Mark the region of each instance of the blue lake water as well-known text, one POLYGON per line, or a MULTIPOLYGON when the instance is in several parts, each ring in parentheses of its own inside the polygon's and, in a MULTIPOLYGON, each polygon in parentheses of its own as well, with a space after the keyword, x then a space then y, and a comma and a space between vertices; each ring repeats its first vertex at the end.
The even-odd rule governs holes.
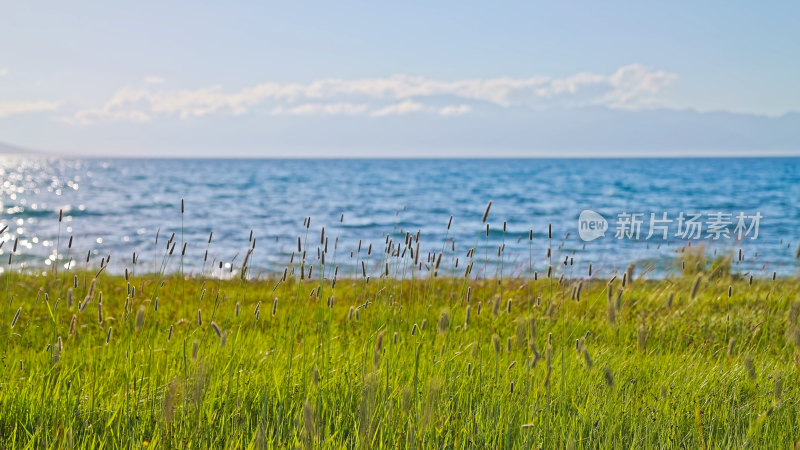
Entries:
POLYGON ((502 265, 504 276, 547 270, 547 230, 552 223, 553 265, 578 276, 591 261, 598 277, 612 274, 636 260, 638 270, 654 277, 668 274, 679 247, 705 245, 711 254, 742 252, 743 260, 735 270, 762 276, 797 273, 795 254, 800 236, 800 158, 729 159, 475 160, 225 160, 77 159, 0 156, 0 229, 9 226, 0 238, 0 267, 8 271, 8 257, 17 238, 18 246, 11 268, 46 268, 57 260, 60 268, 71 258, 82 265, 91 250, 91 264, 97 266, 101 257, 112 255, 110 269, 118 272, 131 265, 133 251, 140 255, 137 271, 159 269, 167 239, 175 232, 179 250, 167 261, 167 272, 179 269, 181 241, 187 243, 184 267, 195 274, 223 261, 226 267, 240 264, 248 248, 251 229, 258 242, 250 260, 251 274, 281 272, 297 247, 297 237, 302 236, 308 264, 321 265, 317 255, 322 225, 329 240, 327 267, 341 265, 340 275, 360 274, 359 260, 368 259, 367 271, 375 277, 385 270, 385 260, 392 263, 392 272, 403 267, 400 257, 384 258, 387 236, 395 243, 404 241, 406 232, 419 233, 423 266, 429 252, 444 252, 440 272, 462 274, 467 250, 477 246, 473 276, 495 275, 502 265), (585 209, 596 211, 608 221, 606 236, 586 243, 578 236, 578 215, 585 209), (699 213, 703 226, 700 240, 677 236, 679 213, 699 213), (641 235, 616 239, 615 234, 623 214, 642 214, 641 235), (730 222, 719 221, 731 237, 714 239, 707 235, 709 215, 730 213, 730 222), (742 240, 736 239, 737 214, 760 217, 757 238, 752 227, 742 240), (666 240, 660 230, 648 239, 651 213, 670 219, 666 240), (488 219, 490 230, 488 238, 481 220, 488 200, 493 202, 488 219), (571 255, 575 265, 564 267, 558 264, 571 255), (309 215, 312 222, 307 232, 302 223, 309 215), (365 256, 369 243, 374 245, 373 255, 365 256), (59 228, 58 211, 63 209, 63 220, 59 228), (185 214, 179 210, 182 197, 185 201, 185 214), (72 248, 67 250, 68 237, 73 236, 72 248), (497 247, 505 244, 501 259, 497 247), (206 244, 213 229, 213 241, 206 244), (361 239, 362 253, 356 252, 361 239))

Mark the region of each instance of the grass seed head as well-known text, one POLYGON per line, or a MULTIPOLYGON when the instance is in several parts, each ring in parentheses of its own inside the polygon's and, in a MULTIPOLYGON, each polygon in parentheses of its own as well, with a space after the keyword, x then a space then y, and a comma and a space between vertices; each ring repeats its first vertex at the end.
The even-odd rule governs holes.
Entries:
POLYGON ((639 328, 638 332, 637 343, 639 350, 646 351, 647 335, 648 334, 647 329, 643 323, 639 328))
POLYGON ((610 369, 605 367, 604 372, 604 379, 608 387, 613 387, 614 381, 613 375, 610 369))
POLYGON ((754 363, 752 357, 748 355, 745 358, 743 362, 744 366, 746 372, 748 377, 751 381, 755 381, 756 377, 757 377, 754 363))
POLYGON ((693 283, 690 294, 690 299, 694 300, 699 290, 700 286, 702 282, 702 275, 697 275, 693 283))
POLYGON ((142 329, 142 328, 144 324, 144 317, 145 313, 144 306, 140 306, 138 310, 136 318, 135 327, 137 330, 142 329))
POLYGON ((12 328, 16 325, 18 320, 20 316, 21 310, 21 308, 22 310, 21 305, 16 312, 12 320, 10 327, 12 328))
POLYGON ((634 279, 634 277, 635 263, 631 262, 627 267, 626 270, 625 277, 628 284, 629 284, 633 283, 634 279))
POLYGON ((443 311, 440 316, 439 323, 439 331, 443 333, 447 331, 448 328, 450 323, 450 319, 449 312, 447 311, 443 311))
POLYGON ((585 347, 583 347, 581 352, 588 370, 589 369, 591 370, 593 366, 593 362, 588 351, 585 347))
POLYGON ((484 213, 482 217, 482 223, 484 223, 487 221, 490 210, 492 205, 492 201, 490 200, 488 203, 484 213))
POLYGON ((384 332, 382 331, 377 335, 376 342, 376 346, 375 351, 379 353, 383 350, 383 348, 384 332))

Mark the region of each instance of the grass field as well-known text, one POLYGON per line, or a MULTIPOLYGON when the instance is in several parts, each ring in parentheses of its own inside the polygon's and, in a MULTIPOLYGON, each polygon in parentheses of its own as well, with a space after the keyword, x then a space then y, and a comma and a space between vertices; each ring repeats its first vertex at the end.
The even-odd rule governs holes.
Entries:
POLYGON ((6 299, 1 310, 3 363, 0 368, 0 447, 184 447, 535 448, 794 448, 800 438, 798 407, 800 284, 796 278, 748 279, 704 264, 689 274, 658 281, 634 280, 623 274, 612 280, 589 277, 477 279, 454 276, 403 280, 391 277, 331 280, 331 274, 273 280, 196 278, 161 273, 125 276, 83 271, 32 275, 15 272, 0 276, 6 299))

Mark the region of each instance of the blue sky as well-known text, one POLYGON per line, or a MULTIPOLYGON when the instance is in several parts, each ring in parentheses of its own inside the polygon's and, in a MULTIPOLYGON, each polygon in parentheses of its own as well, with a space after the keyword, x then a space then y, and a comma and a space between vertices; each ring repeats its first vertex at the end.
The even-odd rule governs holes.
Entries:
POLYGON ((96 155, 256 156, 572 156, 751 154, 799 154, 800 90, 800 2, 773 2, 767 7, 754 2, 515 2, 475 4, 468 2, 278 2, 141 2, 121 6, 116 2, 47 2, 4 6, 0 38, 0 142, 38 149, 96 155))

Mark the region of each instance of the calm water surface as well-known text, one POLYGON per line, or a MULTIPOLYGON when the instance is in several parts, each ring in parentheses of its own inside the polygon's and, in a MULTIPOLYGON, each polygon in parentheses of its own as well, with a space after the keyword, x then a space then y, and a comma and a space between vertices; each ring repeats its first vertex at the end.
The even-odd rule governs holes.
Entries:
POLYGON ((101 257, 111 255, 111 270, 120 271, 130 264, 133 251, 140 255, 138 270, 160 267, 167 238, 176 232, 177 251, 167 263, 167 272, 179 269, 181 234, 187 245, 184 267, 195 274, 223 261, 226 267, 238 267, 249 245, 250 231, 257 240, 250 273, 282 271, 296 247, 298 234, 307 240, 307 258, 316 264, 321 227, 325 225, 330 247, 328 265, 340 264, 344 275, 354 274, 359 259, 369 259, 369 272, 376 276, 384 270, 383 258, 387 237, 402 242, 406 231, 419 234, 423 254, 445 250, 441 271, 462 272, 466 251, 477 244, 475 276, 499 271, 498 247, 505 244, 502 261, 504 275, 546 270, 547 228, 552 222, 554 259, 572 256, 575 264, 565 269, 580 274, 591 261, 598 276, 616 271, 633 261, 652 277, 668 274, 677 250, 687 244, 708 246, 709 252, 732 253, 742 247, 744 259, 735 269, 762 276, 797 273, 795 253, 800 237, 800 159, 463 160, 223 160, 73 159, 0 156, 0 227, 10 227, 1 237, 2 270, 8 270, 8 257, 15 239, 19 239, 13 267, 43 268, 54 264, 57 253, 60 268, 71 258, 83 265, 88 251, 95 266, 101 257), (723 212, 733 216, 729 230, 734 231, 737 213, 761 214, 758 239, 708 239, 690 240, 675 236, 677 224, 672 221, 666 241, 658 234, 647 240, 651 212, 675 220, 681 211, 708 214, 723 212), (595 210, 609 221, 607 236, 587 243, 579 239, 577 217, 583 209, 595 210), (619 213, 643 213, 640 239, 614 239, 619 213), (489 200, 493 201, 488 239, 480 219, 489 200), (302 222, 310 215, 312 224, 307 234, 302 222), (372 256, 366 257, 367 244, 375 246, 372 256), (64 213, 59 236, 58 210, 64 213), (185 199, 185 214, 181 216, 180 199, 185 199), (530 228, 535 232, 533 242, 528 241, 530 228), (356 252, 359 240, 363 242, 361 255, 356 252), (70 235, 73 239, 72 249, 66 249, 70 235), (459 269, 454 268, 456 256, 461 259, 459 269), (206 245, 212 229, 215 239, 206 245))

